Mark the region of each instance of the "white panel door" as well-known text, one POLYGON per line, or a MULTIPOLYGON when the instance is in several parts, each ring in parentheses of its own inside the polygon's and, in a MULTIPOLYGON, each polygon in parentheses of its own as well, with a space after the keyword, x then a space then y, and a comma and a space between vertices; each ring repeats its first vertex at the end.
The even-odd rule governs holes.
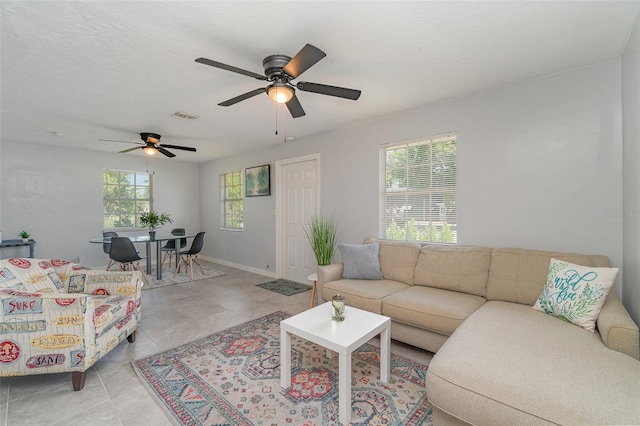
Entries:
POLYGON ((282 253, 284 260, 282 277, 299 282, 308 283, 307 277, 316 271, 316 261, 305 233, 304 228, 308 217, 317 211, 318 205, 318 173, 317 169, 318 163, 315 159, 296 162, 291 162, 282 166, 282 194, 284 194, 281 207, 281 228, 282 253))

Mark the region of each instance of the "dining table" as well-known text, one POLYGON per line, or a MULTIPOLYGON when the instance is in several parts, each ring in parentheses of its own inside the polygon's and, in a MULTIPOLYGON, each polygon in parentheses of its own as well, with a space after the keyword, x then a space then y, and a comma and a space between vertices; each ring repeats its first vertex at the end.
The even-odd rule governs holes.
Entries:
MULTIPOLYGON (((162 277, 162 243, 170 240, 177 240, 185 238, 193 238, 197 235, 194 233, 187 233, 184 235, 176 235, 168 233, 170 234, 157 234, 153 238, 149 235, 122 235, 128 238, 134 243, 145 243, 146 255, 146 270, 147 274, 151 274, 152 268, 152 264, 151 243, 156 242, 156 278, 161 281, 162 277)), ((112 237, 101 237, 99 238, 91 239, 89 243, 105 244, 109 244, 112 237)), ((176 241, 175 248, 175 254, 176 266, 179 259, 179 250, 180 244, 176 241)))

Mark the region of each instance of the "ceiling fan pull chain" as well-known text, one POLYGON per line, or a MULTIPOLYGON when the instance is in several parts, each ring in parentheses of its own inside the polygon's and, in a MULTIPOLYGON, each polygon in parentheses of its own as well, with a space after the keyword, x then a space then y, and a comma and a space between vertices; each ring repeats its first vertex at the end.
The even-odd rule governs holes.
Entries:
POLYGON ((285 118, 285 121, 283 125, 284 127, 284 142, 286 143, 288 135, 287 128, 287 122, 285 118))
POLYGON ((275 135, 278 135, 278 108, 277 110, 278 104, 276 103, 274 103, 275 107, 275 124, 276 122, 275 131, 275 135))

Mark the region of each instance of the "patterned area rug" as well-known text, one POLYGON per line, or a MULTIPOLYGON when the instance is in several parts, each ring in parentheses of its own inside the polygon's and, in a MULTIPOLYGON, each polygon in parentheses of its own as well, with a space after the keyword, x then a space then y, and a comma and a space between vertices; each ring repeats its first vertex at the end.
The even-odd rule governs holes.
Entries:
MULTIPOLYGON (((134 370, 174 423, 188 425, 340 425, 338 409, 338 357, 326 358, 324 348, 292 335, 292 386, 286 389, 280 388, 280 321, 291 315, 281 312, 276 312, 262 318, 239 325, 204 338, 146 358, 132 361, 134 370)), ((379 349, 366 343, 352 354, 352 425, 430 425, 432 408, 426 397, 425 382, 427 366, 392 353, 390 383, 379 382, 379 349)))
POLYGON ((184 273, 185 269, 181 267, 181 272, 178 273, 175 279, 173 277, 175 271, 175 267, 171 268, 167 266, 163 267, 162 272, 162 280, 157 280, 155 268, 151 274, 147 274, 149 281, 149 285, 145 284, 141 289, 146 290, 163 287, 176 284, 200 280, 208 278, 213 278, 225 275, 227 274, 225 273, 207 266, 203 263, 204 276, 200 271, 200 268, 196 265, 194 265, 194 278, 192 281, 189 272, 184 273))
POLYGON ((269 290, 288 296, 303 292, 312 289, 312 285, 303 284, 285 279, 277 279, 275 280, 259 284, 256 286, 269 290))

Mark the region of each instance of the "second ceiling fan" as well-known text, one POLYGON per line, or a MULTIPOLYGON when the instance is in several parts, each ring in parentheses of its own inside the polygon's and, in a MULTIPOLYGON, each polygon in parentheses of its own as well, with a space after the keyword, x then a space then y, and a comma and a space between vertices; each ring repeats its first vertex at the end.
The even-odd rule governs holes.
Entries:
POLYGON ((205 58, 196 58, 196 62, 214 67, 248 76, 257 79, 271 82, 269 86, 256 89, 219 103, 220 106, 230 106, 262 93, 267 93, 271 99, 278 103, 285 103, 294 119, 303 116, 305 112, 296 96, 295 89, 303 91, 338 97, 357 101, 362 91, 353 89, 301 81, 295 84, 290 82, 326 56, 325 52, 310 44, 306 44, 293 58, 279 54, 267 56, 263 61, 264 75, 256 73, 205 58))
POLYGON ((196 148, 183 146, 164 144, 160 144, 161 135, 149 132, 140 133, 140 137, 143 142, 135 142, 107 139, 99 139, 99 141, 116 142, 120 142, 134 144, 138 146, 120 151, 117 153, 125 153, 133 151, 137 149, 141 149, 148 155, 154 155, 159 152, 166 156, 171 158, 176 156, 175 154, 167 150, 166 148, 182 150, 187 151, 196 152, 196 148))

